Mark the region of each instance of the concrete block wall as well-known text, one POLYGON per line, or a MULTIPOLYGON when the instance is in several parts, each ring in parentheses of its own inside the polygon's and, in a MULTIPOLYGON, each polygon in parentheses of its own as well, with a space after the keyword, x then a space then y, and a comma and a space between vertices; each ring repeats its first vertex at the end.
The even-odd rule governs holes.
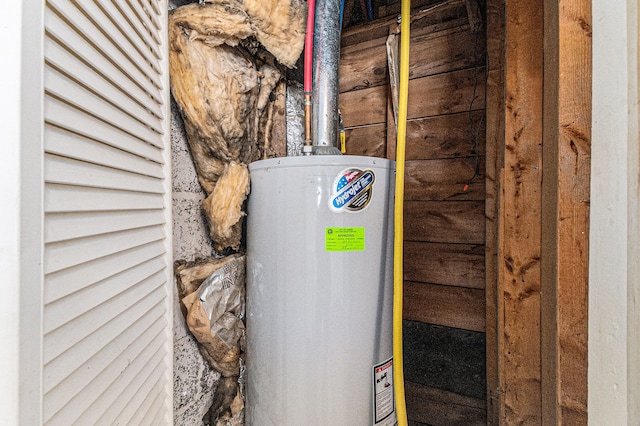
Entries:
MULTIPOLYGON (((173 202, 172 203, 173 225, 173 255, 175 260, 183 259, 188 260, 211 256, 214 252, 200 205, 205 195, 199 184, 189 150, 182 120, 172 99, 171 134, 173 202)), ((199 352, 195 338, 188 330, 184 317, 180 309, 176 286, 174 286, 174 425, 179 426, 194 426, 203 425, 203 419, 212 403, 213 394, 220 377, 219 373, 211 369, 199 352)))

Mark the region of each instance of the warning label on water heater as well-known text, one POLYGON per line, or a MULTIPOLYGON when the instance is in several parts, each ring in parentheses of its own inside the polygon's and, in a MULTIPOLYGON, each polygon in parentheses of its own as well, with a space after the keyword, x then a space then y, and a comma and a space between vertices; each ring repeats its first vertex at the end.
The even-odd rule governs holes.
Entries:
POLYGON ((371 170, 362 170, 354 168, 348 168, 339 173, 334 182, 332 189, 332 195, 329 199, 329 208, 335 212, 358 212, 366 208, 371 200, 375 178, 375 173, 371 170))
POLYGON ((375 425, 387 426, 396 425, 394 393, 393 380, 393 360, 392 358, 387 361, 373 367, 374 405, 374 413, 375 425))

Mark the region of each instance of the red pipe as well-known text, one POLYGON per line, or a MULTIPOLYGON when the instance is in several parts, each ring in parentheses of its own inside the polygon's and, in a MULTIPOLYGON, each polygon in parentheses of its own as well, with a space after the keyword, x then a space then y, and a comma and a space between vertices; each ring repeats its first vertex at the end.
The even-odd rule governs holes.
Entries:
POLYGON ((313 42, 314 24, 315 10, 315 0, 308 0, 308 13, 306 29, 305 44, 304 69, 304 92, 312 93, 312 74, 313 42))
POLYGON ((313 76, 313 44, 314 28, 315 6, 315 0, 308 0, 308 13, 305 40, 304 63, 304 100, 305 122, 305 154, 310 154, 312 144, 311 137, 312 96, 313 86, 312 80, 313 76))

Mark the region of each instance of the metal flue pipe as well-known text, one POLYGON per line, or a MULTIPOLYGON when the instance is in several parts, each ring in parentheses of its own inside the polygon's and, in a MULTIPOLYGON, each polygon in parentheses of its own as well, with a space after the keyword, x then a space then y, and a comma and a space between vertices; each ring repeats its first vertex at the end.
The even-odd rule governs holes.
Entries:
POLYGON ((337 147, 338 135, 338 105, 340 42, 341 33, 339 25, 340 7, 340 0, 316 0, 315 26, 313 54, 313 87, 314 93, 313 100, 312 129, 315 154, 341 154, 337 147))
POLYGON ((312 69, 313 65, 313 40, 315 21, 315 0, 308 0, 308 11, 306 27, 304 54, 304 132, 305 130, 303 150, 304 155, 311 155, 313 150, 312 135, 312 109, 313 87, 312 69))

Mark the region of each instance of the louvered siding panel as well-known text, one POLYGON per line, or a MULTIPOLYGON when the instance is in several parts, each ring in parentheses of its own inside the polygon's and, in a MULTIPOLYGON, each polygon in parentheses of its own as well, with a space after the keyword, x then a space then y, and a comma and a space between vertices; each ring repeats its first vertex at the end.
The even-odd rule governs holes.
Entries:
MULTIPOLYGON (((163 320, 163 295, 158 292, 154 292, 147 295, 129 308, 64 353, 45 365, 45 376, 53 379, 62 378, 59 385, 46 394, 44 400, 44 414, 46 419, 56 417, 60 410, 71 403, 74 406, 91 408, 97 397, 105 389, 91 386, 95 381, 98 374, 114 361, 122 358, 123 351, 130 345, 138 346, 149 325, 156 321, 166 324, 163 320), (70 386, 76 379, 76 374, 90 380, 88 387, 80 389, 70 386)), ((133 368, 128 369, 108 375, 108 380, 111 384, 123 376, 128 378, 135 377, 138 371, 133 368)), ((81 415, 83 411, 77 411, 71 412, 66 409, 61 419, 72 419, 81 415)))
POLYGON ((158 169, 157 164, 137 155, 131 155, 127 152, 112 146, 74 134, 59 128, 51 126, 45 126, 45 149, 49 153, 100 165, 132 172, 161 179, 164 178, 158 169))
MULTIPOLYGON (((59 16, 49 12, 45 17, 45 21, 47 28, 47 38, 54 41, 82 61, 98 75, 116 87, 120 88, 122 92, 129 95, 142 106, 148 108, 156 117, 163 117, 159 104, 149 103, 144 100, 149 96, 144 88, 128 76, 124 70, 108 58, 103 55, 101 51, 78 33, 64 20, 59 16)), ((53 62, 55 56, 48 59, 53 62)))
POLYGON ((70 47, 63 46, 50 38, 46 38, 44 48, 48 51, 47 64, 52 68, 57 69, 63 74, 71 76, 79 83, 87 87, 97 95, 114 103, 114 105, 129 114, 144 120, 145 124, 151 126, 155 125, 154 130, 161 131, 161 129, 156 122, 158 116, 154 115, 142 105, 138 103, 120 88, 113 85, 113 82, 107 79, 104 75, 98 74, 100 78, 96 78, 96 70, 86 63, 84 59, 77 56, 77 53, 70 47))
POLYGON ((53 184, 48 184, 46 190, 46 196, 44 201, 46 213, 88 211, 86 212, 101 211, 138 210, 160 209, 164 208, 164 200, 162 196, 157 194, 143 193, 138 193, 130 191, 123 191, 92 188, 53 184))
MULTIPOLYGON (((134 363, 146 364, 145 358, 137 359, 144 350, 150 350, 153 346, 156 352, 161 347, 160 343, 152 344, 153 339, 161 339, 166 322, 162 321, 162 317, 158 317, 158 320, 145 330, 141 328, 131 327, 124 332, 111 344, 111 348, 121 350, 120 356, 114 357, 102 356, 105 352, 91 358, 69 374, 64 377, 46 392, 48 406, 57 408, 71 405, 96 408, 97 398, 104 393, 106 389, 123 378, 131 381, 135 376, 119 374, 134 363), (70 398, 64 389, 72 386, 85 391, 85 395, 92 398, 70 398), (89 370, 93 374, 86 374, 89 370)), ((133 368, 137 370, 141 369, 134 364, 133 368)), ((156 310, 155 315, 162 314, 156 310)), ((120 388, 119 392, 125 390, 120 388)), ((149 319, 154 315, 149 315, 149 319)), ((113 398, 109 403, 113 402, 113 398)))
POLYGON ((110 300, 130 289, 132 282, 141 282, 151 276, 163 270, 165 266, 164 259, 156 258, 138 265, 76 292, 47 305, 47 310, 44 317, 45 333, 50 333, 86 313, 98 310, 99 306, 106 300, 110 300))
MULTIPOLYGON (((159 75, 159 65, 156 59, 148 49, 144 45, 144 41, 137 36, 132 39, 128 37, 131 27, 123 18, 116 16, 109 16, 104 9, 100 9, 96 3, 87 1, 78 3, 84 14, 88 16, 95 24, 105 31, 112 44, 122 50, 123 52, 138 69, 149 77, 149 78, 158 88, 162 87, 158 78, 153 78, 159 75)), ((131 16, 132 19, 138 19, 134 16, 131 16)))
POLYGON ((157 32, 161 27, 160 23, 158 18, 161 14, 158 2, 153 0, 138 0, 133 2, 136 6, 141 8, 143 14, 147 16, 152 24, 147 26, 147 27, 152 33, 157 34, 157 32))
MULTIPOLYGON (((159 80, 158 75, 159 70, 153 64, 149 62, 150 55, 147 56, 141 53, 139 47, 135 42, 131 42, 117 25, 113 24, 119 19, 115 16, 111 17, 114 21, 105 16, 102 10, 93 2, 86 1, 84 2, 78 2, 79 11, 85 16, 95 25, 102 30, 105 37, 110 41, 113 46, 117 47, 128 60, 134 66, 151 81, 158 87, 162 87, 159 80)), ((80 16, 73 16, 77 19, 80 16)))
MULTIPOLYGON (((161 103, 162 99, 157 88, 161 87, 157 80, 157 76, 149 75, 139 68, 137 55, 129 56, 110 40, 93 22, 71 3, 67 0, 47 0, 48 11, 58 14, 61 18, 69 23, 75 30, 79 34, 95 46, 99 46, 103 55, 133 81, 149 94, 156 102, 161 103)), ((82 2, 81 4, 90 3, 88 2, 82 2)))
MULTIPOLYGON (((115 3, 119 9, 124 11, 129 16, 134 15, 139 19, 135 20, 136 33, 137 31, 153 49, 156 46, 161 44, 158 32, 159 28, 155 24, 149 16, 157 14, 157 11, 150 11, 141 6, 139 3, 122 0, 115 0, 115 3)), ((158 53, 155 49, 154 52, 158 53)))
MULTIPOLYGON (((150 389, 158 380, 161 374, 161 369, 157 368, 162 356, 162 335, 158 335, 144 348, 146 352, 145 356, 135 356, 135 362, 141 363, 138 367, 139 371, 138 375, 132 379, 138 386, 130 386, 128 382, 114 382, 112 386, 102 394, 100 399, 96 401, 94 405, 101 405, 101 409, 85 415, 79 419, 87 424, 113 424, 116 418, 122 415, 126 418, 130 418, 133 414, 128 412, 127 404, 133 401, 136 396, 141 392, 141 389, 150 389), (110 409, 111 405, 124 406, 120 413, 110 409), (150 355, 151 359, 147 360, 150 355), (98 419, 101 410, 102 412, 98 419)), ((133 411, 140 409, 140 406, 134 406, 133 411)), ((149 335, 155 330, 150 330, 149 335)))
POLYGON ((159 48, 160 40, 154 40, 153 35, 146 30, 143 22, 144 18, 127 1, 117 0, 97 0, 96 2, 106 15, 117 25, 121 32, 143 57, 151 64, 154 69, 159 69, 162 56, 159 48), (128 22, 129 25, 121 25, 120 22, 128 22))
POLYGON ((154 226, 111 233, 107 235, 100 235, 72 240, 45 244, 44 265, 45 273, 55 272, 59 270, 69 268, 85 262, 96 260, 126 249, 161 240, 165 238, 163 227, 154 226))
POLYGON ((162 242, 155 242, 129 249, 96 260, 92 262, 87 262, 70 269, 66 269, 47 275, 47 285, 44 290, 44 303, 49 304, 57 300, 115 275, 121 271, 149 261, 164 254, 165 248, 162 242))
MULTIPOLYGON (((162 418, 161 413, 162 415, 162 411, 158 409, 155 417, 151 422, 150 424, 153 425, 161 425, 166 424, 166 420, 162 418)), ((159 401, 158 404, 162 404, 162 401, 159 401)))
POLYGON ((48 215, 48 226, 45 233, 45 243, 57 241, 62 241, 130 229, 134 229, 151 225, 163 225, 165 220, 164 214, 156 210, 140 210, 138 211, 94 212, 64 213, 52 213, 48 215))
MULTIPOLYGON (((149 408, 149 400, 157 398, 157 392, 144 393, 139 391, 133 393, 131 397, 127 399, 121 397, 118 402, 124 405, 124 409, 118 413, 118 416, 114 422, 116 424, 124 422, 124 419, 130 419, 131 424, 139 424, 141 420, 135 419, 139 417, 143 418, 150 417, 148 413, 149 408)), ((148 388, 154 388, 160 385, 158 381, 160 378, 159 371, 154 363, 155 358, 145 364, 145 369, 142 373, 140 379, 144 378, 143 387, 148 388)))
POLYGON ((132 117, 112 104, 99 97, 74 81, 72 81, 70 76, 65 75, 50 67, 45 67, 45 85, 48 95, 55 97, 83 111, 87 114, 97 117, 111 125, 149 144, 156 139, 157 133, 141 122, 132 117))
MULTIPOLYGON (((136 355, 145 347, 144 343, 148 340, 144 337, 152 334, 152 327, 160 327, 164 330, 167 321, 163 321, 163 313, 161 304, 156 304, 145 310, 133 309, 127 313, 137 315, 137 323, 124 324, 122 329, 111 341, 103 341, 91 342, 97 346, 95 353, 83 357, 75 363, 63 358, 57 359, 49 364, 51 367, 45 376, 49 388, 46 392, 48 405, 55 408, 50 411, 56 412, 55 407, 64 406, 66 402, 77 399, 76 403, 93 404, 96 399, 86 398, 74 398, 75 392, 69 394, 68 389, 72 387, 77 390, 84 389, 88 384, 97 382, 102 371, 110 367, 115 368, 116 375, 106 374, 105 385, 92 387, 84 392, 89 397, 95 392, 101 393, 105 387, 122 379, 118 373, 125 369, 135 358, 128 358, 129 355, 136 355), (125 364, 121 364, 122 360, 126 360, 125 364)), ((122 376, 131 380, 135 375, 131 374, 122 376)))
POLYGON ((112 322, 116 322, 119 314, 131 306, 142 301, 161 285, 162 281, 157 276, 153 279, 132 285, 124 292, 79 316, 73 321, 44 335, 44 360, 45 364, 73 349, 84 341, 85 337, 94 333, 101 328, 110 328, 112 322))
MULTIPOLYGON (((122 382, 131 386, 131 381, 135 380, 140 370, 140 364, 147 362, 143 357, 139 363, 133 364, 132 360, 126 358, 126 348, 131 347, 143 347, 139 343, 144 335, 148 332, 149 328, 138 327, 134 323, 129 329, 125 329, 106 345, 100 347, 100 351, 81 363, 68 375, 69 381, 65 381, 45 395, 44 404, 45 421, 55 420, 55 424, 84 424, 75 422, 82 416, 101 415, 102 411, 98 399, 110 386, 116 386, 122 382), (88 376, 92 379, 85 388, 75 389, 70 393, 71 383, 83 376, 88 376), (99 374, 105 371, 104 378, 99 374)), ((150 315, 140 317, 139 320, 150 324, 156 321, 161 323, 165 329, 167 325, 163 320, 162 302, 158 301, 154 310, 148 311, 150 315)), ((113 409, 120 412, 123 407, 113 405, 113 409)), ((164 369, 159 368, 161 374, 164 369)), ((144 389, 150 392, 152 389, 144 389)))
MULTIPOLYGON (((135 402, 136 406, 138 402, 137 400, 142 399, 140 406, 141 407, 139 411, 134 412, 131 420, 131 424, 140 424, 143 420, 143 419, 151 417, 151 413, 156 410, 158 406, 161 402, 158 398, 156 393, 151 393, 146 395, 142 394, 138 394, 135 402)), ((116 420, 116 424, 124 422, 119 419, 116 420)), ((159 386, 159 382, 155 384, 154 388, 157 388, 159 386)))
POLYGON ((43 394, 43 417, 45 424, 170 424, 172 417, 172 339, 170 303, 170 256, 167 243, 171 197, 168 180, 167 108, 165 27, 167 6, 165 1, 144 4, 134 0, 102 0, 75 2, 68 0, 48 0, 45 8, 44 123, 44 229, 43 394))
MULTIPOLYGON (((108 11, 109 15, 116 16, 119 14, 123 16, 135 16, 136 19, 131 19, 130 22, 132 25, 131 31, 134 31, 144 43, 146 48, 149 49, 157 60, 161 59, 159 46, 161 42, 157 32, 158 28, 153 28, 153 32, 148 29, 152 28, 151 21, 145 10, 140 7, 136 2, 131 2, 120 0, 116 0, 111 2, 102 0, 99 4, 108 11)), ((135 35, 129 38, 134 39, 135 35)))
POLYGON ((61 101, 53 97, 48 97, 44 109, 46 124, 55 126, 83 136, 89 139, 103 143, 152 161, 162 163, 162 157, 161 150, 154 146, 137 139, 132 139, 130 135, 125 132, 106 123, 92 116, 83 113, 72 106, 61 101))
POLYGON ((45 157, 45 178, 46 182, 79 186, 146 192, 159 194, 163 194, 163 183, 161 179, 146 176, 111 167, 107 167, 56 155, 47 154, 45 157))

